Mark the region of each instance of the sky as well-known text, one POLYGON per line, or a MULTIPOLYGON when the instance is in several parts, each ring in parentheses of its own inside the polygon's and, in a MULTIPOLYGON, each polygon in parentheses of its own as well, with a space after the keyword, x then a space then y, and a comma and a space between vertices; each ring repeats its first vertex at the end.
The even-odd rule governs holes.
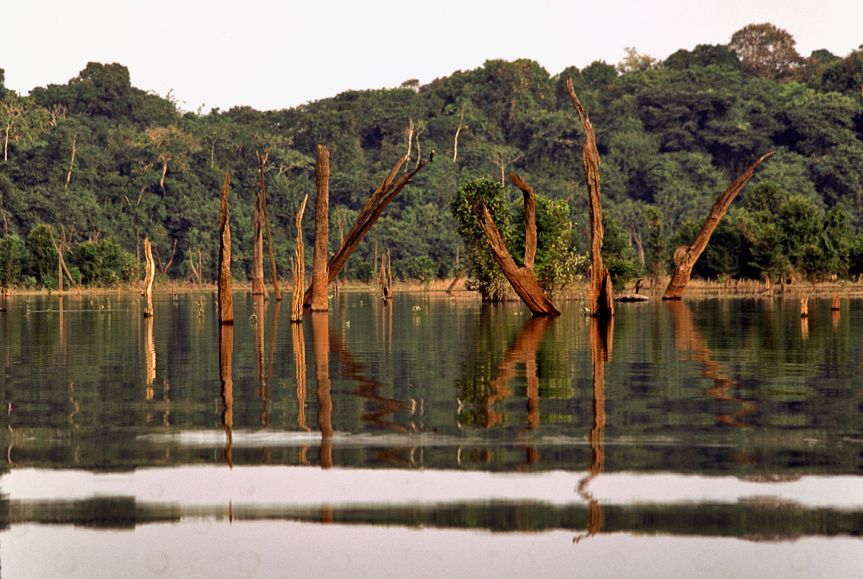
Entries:
POLYGON ((842 57, 863 43, 863 3, 859 0, 663 0, 428 0, 328 0, 324 1, 262 0, 0 0, 4 39, 0 53, 0 68, 5 69, 6 86, 24 95, 37 86, 67 83, 91 61, 127 65, 133 86, 165 96, 170 92, 182 109, 191 111, 248 106, 261 110, 281 109, 332 96, 347 90, 396 87, 411 78, 424 84, 457 71, 475 69, 489 59, 532 58, 553 75, 570 66, 583 67, 598 59, 615 65, 624 57, 626 46, 662 60, 679 48, 691 49, 698 44, 726 44, 735 31, 750 23, 770 22, 791 33, 802 56, 822 47, 842 57))

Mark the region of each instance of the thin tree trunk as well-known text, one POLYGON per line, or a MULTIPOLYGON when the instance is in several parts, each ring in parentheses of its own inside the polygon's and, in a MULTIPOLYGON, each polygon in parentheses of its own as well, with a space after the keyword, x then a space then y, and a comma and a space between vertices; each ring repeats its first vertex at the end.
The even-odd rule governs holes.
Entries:
POLYGON ((463 280, 467 272, 467 268, 461 268, 451 283, 446 289, 446 293, 452 293, 452 292, 459 282, 463 280))
POLYGON ((304 247, 302 231, 302 221, 308 198, 306 194, 299 208, 295 221, 297 233, 295 253, 292 270, 293 276, 293 287, 291 317, 291 322, 302 322, 303 298, 305 278, 305 266, 304 247))
POLYGON ((144 239, 144 248, 146 263, 146 269, 144 286, 143 291, 145 299, 144 317, 152 317, 154 313, 152 299, 152 291, 155 275, 155 262, 153 258, 151 241, 147 238, 144 239))
POLYGON ((591 226, 591 276, 589 292, 589 308, 591 317, 607 318, 614 315, 613 289, 610 275, 602 260, 603 228, 599 168, 600 160, 596 144, 595 134, 588 116, 574 89, 571 79, 567 79, 566 87, 574 107, 586 132, 586 140, 583 149, 583 165, 589 196, 589 214, 591 226))
POLYGON ((454 165, 457 161, 458 153, 458 142, 461 130, 463 129, 464 112, 463 108, 460 113, 459 123, 456 130, 454 138, 453 157, 453 161, 454 165))
POLYGON ((264 213, 263 204, 263 163, 261 155, 256 151, 258 155, 259 173, 259 187, 254 210, 253 225, 254 229, 253 244, 252 285, 252 295, 262 295, 266 296, 266 292, 264 279, 263 256, 263 217, 264 213))
POLYGON ((77 144, 77 137, 74 137, 72 145, 71 158, 69 167, 66 178, 65 185, 64 189, 67 189, 71 181, 74 166, 76 158, 77 144))
MULTIPOLYGON (((262 166, 260 173, 260 189, 262 193, 262 198, 263 216, 267 239, 268 254, 269 256, 273 289, 276 301, 281 301, 281 290, 278 278, 278 271, 275 258, 269 218, 265 176, 264 171, 262 166)), ((268 156, 268 151, 264 156, 263 164, 265 164, 268 156)))
POLYGON ((164 194, 165 191, 165 184, 166 176, 168 169, 168 160, 167 156, 162 156, 161 161, 162 159, 162 170, 159 184, 161 189, 164 194))
MULTIPOLYGON (((344 266, 350 256, 356 249, 388 205, 413 179, 427 164, 424 160, 412 172, 399 176, 399 173, 409 158, 401 157, 378 187, 366 201, 344 241, 330 260, 327 269, 327 284, 332 283, 344 266)), ((311 288, 305 292, 304 305, 311 304, 311 288)))
POLYGON ((716 200, 694 242, 689 247, 683 246, 678 247, 674 254, 674 260, 675 268, 662 299, 667 300, 680 300, 690 279, 692 270, 698 259, 706 247, 712 234, 734 199, 752 177, 756 169, 765 161, 773 155, 775 151, 768 151, 748 167, 716 200))
POLYGON ((219 228, 220 236, 219 271, 218 303, 219 309, 219 319, 221 324, 234 324, 231 279, 231 244, 230 217, 228 197, 230 185, 230 175, 228 170, 226 169, 222 191, 219 228))
POLYGON ((556 315, 560 313, 540 286, 533 270, 537 244, 534 191, 523 179, 514 172, 510 172, 510 177, 514 184, 522 190, 524 198, 525 230, 525 242, 524 267, 518 267, 509 252, 485 204, 480 201, 475 210, 495 260, 516 292, 535 316, 542 315, 556 315))
POLYGON ((318 144, 317 149, 316 176, 315 232, 315 240, 311 289, 311 307, 313 311, 328 311, 328 296, 327 291, 329 283, 328 274, 328 235, 330 154, 326 145, 318 144))

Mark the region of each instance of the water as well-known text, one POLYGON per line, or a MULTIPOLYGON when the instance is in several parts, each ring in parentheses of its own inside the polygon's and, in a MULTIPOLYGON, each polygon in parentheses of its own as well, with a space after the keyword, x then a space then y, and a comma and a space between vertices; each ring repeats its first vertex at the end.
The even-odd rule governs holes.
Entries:
POLYGON ((157 296, 155 319, 145 320, 136 297, 66 296, 60 309, 56 297, 11 298, 0 316, 0 449, 0 575, 7 577, 539 576, 860 577, 863 572, 863 391, 860 387, 863 301, 845 300, 840 313, 831 313, 829 300, 812 301, 809 321, 800 321, 797 301, 720 299, 620 305, 612 328, 602 328, 581 315, 579 302, 564 303, 564 314, 555 320, 531 319, 520 303, 486 308, 475 300, 401 293, 387 306, 369 294, 341 294, 333 299, 329 315, 307 315, 301 327, 289 322, 289 303, 254 304, 248 295, 235 294, 236 325, 221 331, 212 295, 197 296, 157 296))

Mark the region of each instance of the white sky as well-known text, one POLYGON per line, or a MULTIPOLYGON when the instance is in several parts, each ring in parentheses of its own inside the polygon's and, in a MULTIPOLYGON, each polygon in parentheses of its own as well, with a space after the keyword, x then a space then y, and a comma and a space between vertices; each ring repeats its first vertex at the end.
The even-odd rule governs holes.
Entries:
POLYGON ((662 60, 680 47, 690 49, 700 43, 725 44, 735 31, 750 23, 771 22, 793 34, 802 55, 823 47, 842 57, 863 43, 863 1, 855 0, 580 0, 323 0, 302 2, 267 0, 0 0, 0 20, 3 32, 0 65, 6 72, 6 86, 25 95, 35 86, 66 83, 90 61, 125 64, 130 70, 133 86, 165 96, 170 89, 186 110, 247 105, 263 110, 289 107, 354 89, 394 87, 413 77, 425 83, 458 70, 475 69, 488 59, 534 58, 553 75, 570 65, 582 67, 597 59, 616 64, 629 46, 662 60))

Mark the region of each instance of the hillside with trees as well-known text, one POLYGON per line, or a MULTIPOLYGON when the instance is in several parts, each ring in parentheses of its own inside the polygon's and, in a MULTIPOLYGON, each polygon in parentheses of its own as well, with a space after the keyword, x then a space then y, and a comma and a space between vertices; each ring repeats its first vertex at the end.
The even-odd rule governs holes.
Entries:
MULTIPOLYGON (((461 185, 482 176, 503 184, 513 205, 521 197, 506 176, 514 169, 551 201, 564 203, 569 212, 568 251, 583 255, 588 249, 587 195, 581 165, 581 128, 569 102, 564 82, 570 77, 591 117, 598 137, 606 221, 605 259, 616 281, 666 274, 673 249, 692 240, 717 193, 765 151, 776 150, 733 205, 695 269, 695 276, 714 278, 851 278, 863 273, 863 49, 841 56, 820 49, 803 58, 788 33, 766 23, 736 31, 727 45, 700 45, 658 61, 631 48, 617 66, 600 62, 551 74, 534 61, 488 61, 481 67, 422 84, 410 79, 397 88, 348 92, 290 109, 261 112, 250 108, 189 112, 181 110, 172 96, 162 97, 132 86, 124 65, 90 63, 68 83, 36 88, 27 96, 5 89, 0 69, 0 284, 34 287, 56 285, 56 244, 63 243, 71 275, 83 284, 106 285, 141 278, 143 238, 150 238, 162 276, 187 280, 200 260, 205 280, 216 277, 220 190, 225 168, 230 168, 234 275, 243 280, 251 274, 253 219, 258 183, 258 152, 269 151, 266 177, 276 259, 284 276, 294 248, 293 218, 304 195, 315 191, 315 146, 325 142, 332 153, 330 190, 331 252, 365 200, 400 156, 411 153, 406 169, 433 155, 434 159, 389 207, 350 260, 342 277, 369 280, 377 253, 389 250, 397 278, 423 280, 456 275, 467 252, 449 207, 461 185)), ((312 238, 314 210, 306 214, 306 239, 312 238)), ((585 260, 572 258, 573 267, 585 267, 585 260)))

